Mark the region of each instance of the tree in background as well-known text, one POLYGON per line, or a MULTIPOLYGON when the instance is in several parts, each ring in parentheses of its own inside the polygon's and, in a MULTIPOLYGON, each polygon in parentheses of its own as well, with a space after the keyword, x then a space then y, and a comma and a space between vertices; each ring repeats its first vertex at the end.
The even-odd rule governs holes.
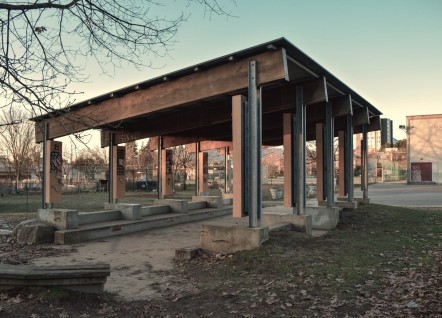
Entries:
POLYGON ((131 174, 132 180, 132 189, 134 192, 135 176, 136 172, 140 168, 138 160, 138 147, 136 141, 131 141, 133 142, 127 142, 126 145, 126 172, 131 174))
POLYGON ((105 173, 108 167, 108 160, 107 153, 104 149, 97 147, 90 149, 83 149, 80 153, 72 163, 73 168, 81 172, 86 180, 93 181, 96 179, 98 174, 105 173))
POLYGON ((157 163, 157 158, 151 150, 150 148, 150 144, 148 143, 143 143, 145 142, 141 143, 140 149, 138 155, 138 161, 139 167, 146 170, 146 181, 148 181, 147 170, 148 170, 152 171, 157 163))
POLYGON ((263 149, 262 154, 262 165, 268 167, 268 177, 270 180, 270 184, 273 184, 273 179, 277 177, 284 171, 283 162, 283 152, 282 148, 276 147, 269 148, 263 149))
MULTIPOLYGON (((35 117, 59 107, 71 105, 77 93, 67 88, 73 82, 82 82, 87 80, 86 64, 91 61, 99 66, 103 74, 127 64, 140 68, 150 66, 152 57, 165 56, 172 45, 176 34, 188 16, 181 12, 172 17, 161 13, 175 11, 178 6, 175 2, 168 6, 168 11, 163 9, 167 1, 127 0, 40 0, 36 1, 0 1, 0 27, 2 31, 0 57, 0 98, 4 107, 9 108, 17 107, 24 108, 35 117)), ((209 14, 228 15, 217 0, 187 0, 183 9, 190 10, 193 4, 203 6, 209 14)))
POLYGON ((9 168, 9 173, 11 177, 11 181, 15 181, 15 189, 17 192, 19 183, 22 178, 30 178, 33 170, 36 164, 35 159, 40 157, 39 147, 34 143, 34 125, 25 120, 25 114, 23 110, 15 109, 4 109, 0 116, 0 155, 5 161, 5 167, 9 168), (11 123, 8 125, 1 125, 4 123, 11 123))

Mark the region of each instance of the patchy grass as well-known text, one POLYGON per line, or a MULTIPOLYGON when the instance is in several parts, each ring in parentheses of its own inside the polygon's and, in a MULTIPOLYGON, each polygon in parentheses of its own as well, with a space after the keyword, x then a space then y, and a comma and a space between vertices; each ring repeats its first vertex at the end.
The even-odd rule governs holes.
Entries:
MULTIPOLYGON (((388 278, 406 269, 417 268, 424 272, 429 272, 438 266, 437 261, 431 253, 441 241, 442 233, 442 210, 409 209, 376 205, 362 206, 356 211, 343 211, 339 228, 322 237, 311 237, 295 232, 275 232, 270 234, 270 240, 259 249, 235 254, 221 262, 216 262, 211 264, 199 263, 187 266, 188 275, 196 278, 203 294, 212 299, 217 295, 228 304, 226 310, 252 316, 310 316, 315 314, 321 316, 350 316, 369 315, 369 310, 382 292, 388 278)), ((392 306, 390 314, 399 309, 407 309, 405 305, 414 299, 393 299, 399 303, 398 308, 392 306)))

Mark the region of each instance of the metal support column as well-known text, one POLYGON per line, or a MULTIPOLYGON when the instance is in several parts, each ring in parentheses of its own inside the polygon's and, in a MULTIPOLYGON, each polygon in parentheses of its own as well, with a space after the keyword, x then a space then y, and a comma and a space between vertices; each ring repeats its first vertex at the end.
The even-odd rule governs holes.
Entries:
POLYGON ((249 125, 249 146, 247 159, 249 163, 248 165, 250 173, 248 178, 250 195, 248 196, 250 209, 249 212, 249 227, 260 227, 262 204, 261 179, 261 157, 262 133, 261 128, 262 124, 261 97, 261 90, 258 86, 257 75, 257 62, 252 60, 249 64, 249 75, 248 91, 249 105, 247 114, 249 125))
POLYGON ((361 146, 361 161, 362 167, 362 183, 363 199, 368 199, 368 160, 367 143, 368 145, 367 136, 367 124, 363 124, 362 127, 362 138, 363 138, 361 146))
POLYGON ((110 204, 113 203, 113 184, 114 182, 113 177, 114 159, 113 161, 114 154, 113 149, 114 151, 114 133, 111 132, 109 136, 110 140, 109 145, 109 168, 108 181, 109 179, 108 186, 108 201, 110 204))
POLYGON ((199 190, 200 184, 199 179, 200 175, 199 164, 200 143, 201 142, 196 142, 195 145, 195 196, 199 196, 200 195, 199 190))
POLYGON ((326 122, 325 127, 324 148, 325 158, 324 163, 326 171, 325 170, 326 178, 325 176, 326 184, 326 189, 327 207, 334 207, 335 203, 334 192, 334 120, 331 103, 326 103, 326 122))
POLYGON ((346 157, 346 180, 348 197, 348 202, 354 202, 354 163, 353 156, 354 158, 353 140, 354 130, 352 120, 352 115, 347 115, 346 125, 347 123, 346 132, 346 143, 345 147, 346 149, 345 153, 346 157))
POLYGON ((225 155, 224 160, 224 179, 225 183, 224 190, 225 193, 228 193, 229 189, 229 180, 228 176, 229 172, 229 152, 229 147, 225 147, 224 152, 225 155))
POLYGON ((43 144, 43 156, 42 177, 42 209, 46 209, 46 185, 48 181, 46 177, 46 162, 48 153, 47 152, 48 129, 48 124, 46 123, 45 122, 43 130, 44 128, 43 135, 44 133, 43 144))
POLYGON ((162 179, 162 159, 163 161, 162 155, 163 143, 163 139, 160 135, 158 138, 158 165, 157 172, 158 178, 157 187, 158 195, 158 199, 163 199, 162 179))
POLYGON ((294 183, 296 203, 296 214, 301 215, 305 214, 306 198, 305 161, 305 153, 306 139, 305 130, 306 116, 305 107, 303 103, 303 86, 296 86, 296 113, 295 120, 296 118, 295 133, 294 158, 293 158, 295 182, 294 183))

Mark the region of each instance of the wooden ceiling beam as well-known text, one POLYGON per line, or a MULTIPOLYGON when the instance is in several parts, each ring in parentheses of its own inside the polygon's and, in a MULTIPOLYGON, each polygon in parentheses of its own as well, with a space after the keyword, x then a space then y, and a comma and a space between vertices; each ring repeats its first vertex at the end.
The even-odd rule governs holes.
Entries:
POLYGON ((48 123, 48 138, 51 139, 124 120, 146 115, 157 111, 166 110, 178 106, 184 106, 199 101, 246 89, 248 85, 248 63, 255 60, 258 64, 258 84, 262 85, 286 79, 285 55, 282 49, 269 51, 242 60, 238 60, 180 78, 174 79, 151 87, 147 89, 135 91, 131 93, 95 104, 89 105, 41 122, 36 123, 36 142, 43 142, 43 124, 48 123))

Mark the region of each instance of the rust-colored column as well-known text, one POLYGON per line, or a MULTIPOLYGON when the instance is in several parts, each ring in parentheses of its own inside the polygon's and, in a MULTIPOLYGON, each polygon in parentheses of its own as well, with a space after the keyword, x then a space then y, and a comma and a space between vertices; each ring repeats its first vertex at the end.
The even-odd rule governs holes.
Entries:
POLYGON ((339 191, 338 193, 341 198, 346 196, 345 181, 345 133, 344 131, 340 131, 338 132, 339 154, 339 170, 338 183, 339 183, 338 187, 339 191))
POLYGON ((63 163, 62 154, 62 142, 51 140, 46 141, 47 154, 44 159, 45 169, 45 181, 46 179, 45 188, 45 201, 46 207, 52 208, 54 203, 59 203, 62 199, 62 161, 63 163))
POLYGON ((290 113, 283 113, 283 136, 284 158, 284 207, 293 207, 293 170, 293 150, 292 131, 293 115, 290 113))
POLYGON ((245 97, 241 95, 237 95, 232 97, 232 139, 234 153, 233 154, 233 217, 243 217, 245 214, 244 186, 243 167, 243 161, 242 163, 243 153, 242 141, 243 139, 243 105, 246 101, 245 97))
POLYGON ((317 201, 323 203, 325 195, 324 194, 324 137, 324 123, 317 123, 316 126, 316 174, 317 196, 317 201))
POLYGON ((126 146, 118 146, 112 145, 113 149, 112 153, 113 155, 112 166, 113 164, 112 171, 112 188, 113 194, 112 192, 113 203, 117 203, 119 199, 123 199, 125 195, 126 177, 126 171, 125 166, 126 157, 125 159, 126 150, 126 146))
POLYGON ((198 176, 199 180, 198 185, 199 189, 198 190, 198 194, 201 195, 206 193, 209 191, 208 182, 208 153, 206 152, 199 152, 198 154, 199 158, 198 163, 198 169, 199 171, 198 176))
POLYGON ((173 182, 172 162, 172 158, 173 154, 171 149, 162 149, 162 159, 163 157, 162 163, 161 176, 162 180, 161 185, 162 183, 162 191, 163 197, 172 195, 173 186, 172 182, 173 182))

